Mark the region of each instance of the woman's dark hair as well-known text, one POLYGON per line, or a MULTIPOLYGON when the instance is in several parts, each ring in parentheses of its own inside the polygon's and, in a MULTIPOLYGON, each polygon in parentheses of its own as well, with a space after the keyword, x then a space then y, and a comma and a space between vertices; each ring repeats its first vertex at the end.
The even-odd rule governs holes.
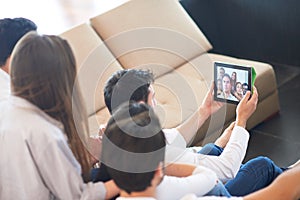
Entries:
POLYGON ((36 32, 30 32, 23 37, 17 44, 12 54, 11 67, 11 79, 12 93, 27 100, 38 107, 48 115, 62 123, 64 127, 64 131, 68 139, 69 145, 74 155, 81 165, 84 179, 87 180, 90 168, 89 159, 89 154, 85 146, 85 141, 88 135, 87 115, 84 106, 77 81, 75 81, 76 77, 76 62, 72 51, 67 41, 57 36, 38 35, 36 32))

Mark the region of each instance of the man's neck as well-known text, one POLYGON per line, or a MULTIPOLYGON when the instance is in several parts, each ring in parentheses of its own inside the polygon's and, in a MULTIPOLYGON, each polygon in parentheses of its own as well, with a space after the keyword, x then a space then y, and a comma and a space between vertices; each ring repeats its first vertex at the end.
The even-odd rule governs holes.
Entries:
POLYGON ((122 197, 150 197, 155 198, 156 194, 155 196, 155 189, 152 187, 148 188, 146 190, 139 192, 132 192, 129 194, 125 191, 121 190, 120 195, 122 197))
POLYGON ((0 69, 1 69, 7 73, 8 75, 9 73, 9 69, 10 59, 10 55, 6 60, 5 64, 1 66, 0 65, 0 69))
POLYGON ((8 74, 9 74, 9 69, 7 65, 4 65, 0 67, 0 70, 2 70, 8 74))

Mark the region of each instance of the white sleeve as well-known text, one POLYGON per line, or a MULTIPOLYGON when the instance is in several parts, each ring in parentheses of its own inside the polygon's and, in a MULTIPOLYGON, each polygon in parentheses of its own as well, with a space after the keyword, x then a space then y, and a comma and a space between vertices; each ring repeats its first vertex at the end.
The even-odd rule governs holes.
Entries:
POLYGON ((193 193, 197 195, 198 196, 202 196, 211 190, 216 184, 218 179, 215 173, 209 169, 203 167, 197 166, 192 175, 187 177, 183 177, 179 178, 180 177, 165 176, 162 181, 157 188, 157 199, 160 200, 167 200, 171 199, 174 200, 182 198, 185 195, 189 193, 193 193))
MULTIPOLYGON (((166 139, 166 143, 167 143, 166 147, 165 162, 167 163, 180 162, 185 163, 189 163, 191 162, 186 162, 186 156, 185 158, 186 150, 186 141, 177 129, 173 128, 174 129, 163 129, 164 134, 166 139)), ((194 160, 194 158, 191 159, 194 160)))
POLYGON ((9 96, 10 92, 10 78, 8 74, 1 69, 0 70, 0 100, 4 98, 7 98, 9 96))
POLYGON ((179 200, 243 200, 243 198, 241 197, 225 197, 213 196, 197 197, 196 195, 192 194, 187 194, 189 195, 186 195, 182 198, 179 200))
POLYGON ((105 199, 106 191, 104 184, 101 182, 95 184, 91 183, 85 184, 82 179, 81 174, 81 169, 79 164, 65 141, 57 137, 56 140, 49 141, 42 147, 41 145, 31 144, 30 141, 27 141, 27 145, 30 152, 37 168, 44 183, 46 188, 50 191, 52 195, 59 199, 105 199))
POLYGON ((233 130, 229 141, 224 150, 220 156, 212 156, 197 154, 198 159, 195 162, 200 165, 208 168, 213 170, 221 181, 226 181, 231 179, 235 177, 238 171, 246 153, 247 148, 249 139, 249 134, 243 127, 235 126, 233 130))

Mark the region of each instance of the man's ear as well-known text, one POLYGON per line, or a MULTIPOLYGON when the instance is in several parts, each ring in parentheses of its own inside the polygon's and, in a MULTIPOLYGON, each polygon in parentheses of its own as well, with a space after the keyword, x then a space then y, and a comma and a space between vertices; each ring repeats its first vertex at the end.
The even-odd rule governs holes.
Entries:
POLYGON ((147 102, 148 105, 152 107, 156 106, 157 104, 156 99, 154 95, 155 95, 155 91, 152 85, 150 85, 148 89, 147 102))
POLYGON ((163 166, 163 162, 160 162, 155 172, 155 176, 158 176, 161 180, 163 178, 164 174, 163 166))
POLYGON ((153 178, 151 182, 151 186, 153 187, 157 187, 161 182, 162 181, 164 176, 163 167, 163 162, 160 162, 158 166, 155 171, 153 178))
POLYGON ((10 60, 11 56, 9 56, 6 60, 5 64, 2 66, 1 65, 1 69, 5 71, 6 73, 10 74, 10 62, 11 58, 10 60))
POLYGON ((151 106, 152 106, 152 100, 149 93, 148 92, 147 101, 146 103, 151 106))
POLYGON ((152 186, 156 186, 160 184, 164 176, 163 166, 163 162, 160 162, 158 166, 155 171, 154 176, 151 182, 151 184, 152 186))

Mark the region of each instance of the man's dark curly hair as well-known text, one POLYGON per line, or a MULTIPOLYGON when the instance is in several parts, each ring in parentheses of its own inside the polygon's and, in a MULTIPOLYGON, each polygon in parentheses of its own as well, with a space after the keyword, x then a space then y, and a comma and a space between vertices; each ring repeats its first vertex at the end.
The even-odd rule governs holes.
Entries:
POLYGON ((133 102, 131 101, 137 102, 142 101, 147 102, 149 91, 150 84, 154 83, 154 77, 153 73, 148 70, 136 69, 127 69, 123 70, 120 70, 114 73, 109 79, 106 83, 104 90, 104 95, 105 103, 110 113, 111 113, 122 104, 126 102, 133 102))

